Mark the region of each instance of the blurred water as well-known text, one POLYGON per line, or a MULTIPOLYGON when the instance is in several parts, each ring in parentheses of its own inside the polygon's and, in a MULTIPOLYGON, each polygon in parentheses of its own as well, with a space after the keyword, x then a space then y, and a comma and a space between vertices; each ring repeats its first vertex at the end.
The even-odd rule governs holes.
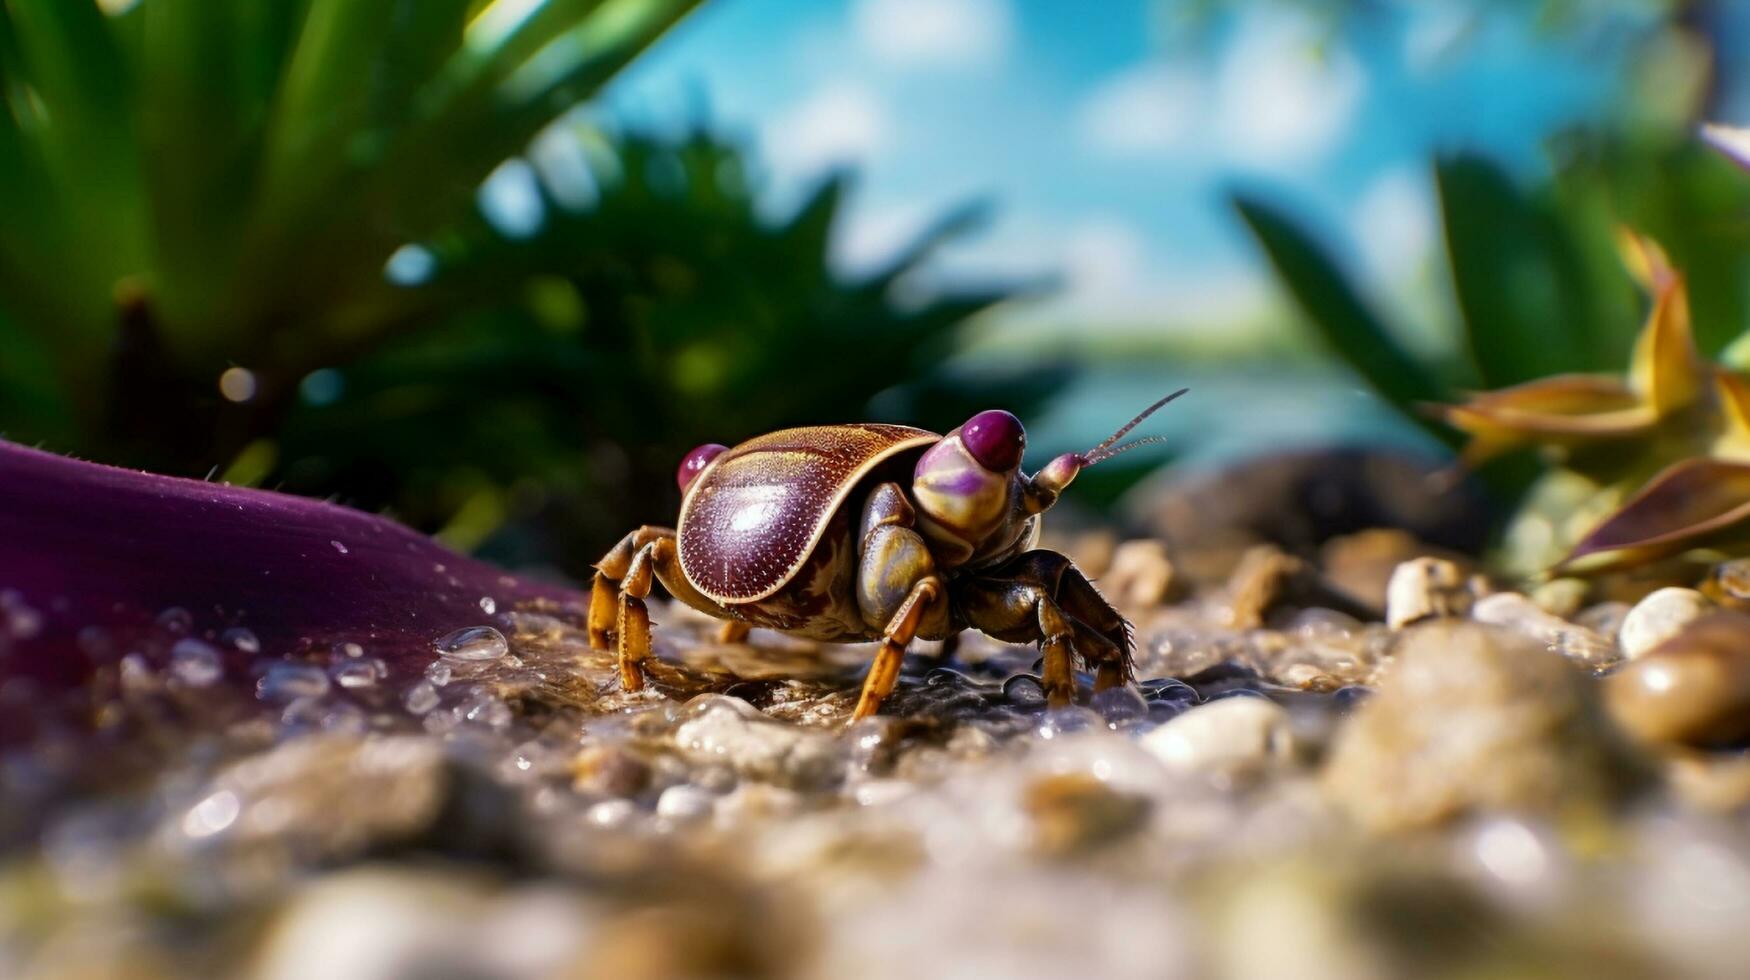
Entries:
POLYGON ((1173 371, 1169 365, 1094 365, 1078 376, 1038 420, 1028 420, 1029 441, 1040 461, 1057 452, 1082 450, 1100 441, 1139 410, 1171 390, 1187 385, 1192 391, 1149 420, 1137 431, 1167 435, 1173 457, 1195 462, 1213 462, 1284 448, 1340 444, 1360 444, 1432 453, 1442 452, 1439 444, 1340 371, 1313 366, 1246 366, 1173 371))

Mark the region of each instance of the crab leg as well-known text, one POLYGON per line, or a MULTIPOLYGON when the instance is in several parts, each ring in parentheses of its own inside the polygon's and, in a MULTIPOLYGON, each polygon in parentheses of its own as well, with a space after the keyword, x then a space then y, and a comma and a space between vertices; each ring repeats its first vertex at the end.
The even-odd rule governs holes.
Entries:
POLYGON ((1129 626, 1065 557, 1050 551, 1031 551, 968 584, 958 595, 969 625, 1007 642, 1039 642, 1044 658, 1041 682, 1051 707, 1067 706, 1074 698, 1073 664, 1076 655, 1096 668, 1095 690, 1117 686, 1131 679, 1129 626))
POLYGON ((920 622, 930 605, 938 600, 942 593, 940 580, 931 575, 915 583, 904 602, 886 626, 880 648, 865 679, 858 702, 850 720, 854 722, 875 714, 896 684, 906 648, 915 636, 920 622))

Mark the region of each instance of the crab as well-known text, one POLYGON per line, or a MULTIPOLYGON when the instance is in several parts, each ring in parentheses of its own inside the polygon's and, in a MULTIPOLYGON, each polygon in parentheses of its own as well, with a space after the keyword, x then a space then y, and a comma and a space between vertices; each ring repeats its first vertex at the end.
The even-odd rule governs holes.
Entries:
POLYGON ((1182 389, 1155 402, 1094 449, 1057 456, 1030 477, 1020 471, 1026 439, 1021 421, 1005 410, 984 410, 945 435, 901 425, 864 423, 793 428, 762 435, 733 447, 705 444, 687 454, 676 472, 683 499, 676 528, 644 526, 626 535, 596 565, 586 631, 593 648, 617 652, 620 683, 629 691, 643 690, 652 632, 646 600, 655 579, 677 600, 723 622, 720 639, 742 643, 755 626, 835 644, 880 641, 851 717, 852 722, 875 714, 896 685, 906 648, 916 639, 948 641, 970 628, 1004 642, 1038 644, 1043 656, 1041 683, 1050 706, 1068 706, 1075 696, 1074 662, 1093 666, 1095 692, 1133 681, 1131 626, 1064 554, 1036 548, 1042 516, 1082 469, 1159 437, 1118 442, 1139 423, 1181 394, 1182 389))

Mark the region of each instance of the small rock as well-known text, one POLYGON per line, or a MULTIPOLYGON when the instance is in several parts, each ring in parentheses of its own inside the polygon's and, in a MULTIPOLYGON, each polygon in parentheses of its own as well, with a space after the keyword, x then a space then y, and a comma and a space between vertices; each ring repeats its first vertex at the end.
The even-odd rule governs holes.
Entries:
POLYGON ((1159 605, 1170 595, 1174 582, 1174 570, 1163 542, 1153 539, 1135 539, 1118 545, 1112 555, 1109 567, 1101 578, 1101 588, 1113 602, 1124 608, 1145 609, 1159 605))
POLYGON ((658 798, 656 812, 658 816, 678 823, 689 823, 708 817, 711 813, 715 804, 715 796, 701 788, 686 784, 668 787, 658 798))
POLYGON ((1738 559, 1714 565, 1700 588, 1711 600, 1728 609, 1750 612, 1750 559, 1738 559))
POLYGON ((1455 562, 1431 557, 1423 557, 1400 563, 1393 572, 1387 588, 1387 624, 1395 629, 1430 618, 1462 617, 1470 610, 1474 597, 1468 575, 1455 562))
POLYGON ((1262 697, 1235 697, 1212 701, 1179 714, 1144 736, 1139 744, 1168 768, 1177 771, 1252 771, 1292 759, 1295 749, 1287 711, 1275 703, 1262 697))
POLYGON ((1628 731, 1648 741, 1704 746, 1732 743, 1750 737, 1750 616, 1720 612, 1696 620, 1676 636, 1634 660, 1604 680, 1606 700, 1614 718, 1628 731))
POLYGON ((1404 633, 1395 657, 1381 674, 1374 694, 1361 702, 1348 722, 1338 729, 1323 779, 1327 793, 1356 819, 1375 830, 1399 830, 1434 824, 1471 811, 1512 810, 1551 812, 1577 807, 1602 808, 1639 780, 1639 767, 1614 739, 1596 707, 1594 685, 1541 643, 1517 631, 1459 621, 1436 621, 1417 626, 1404 633))
POLYGON ((1690 623, 1704 615, 1712 608, 1711 602, 1699 591, 1677 587, 1666 587, 1651 593, 1632 608, 1624 619, 1620 629, 1619 644, 1625 656, 1636 659, 1679 633, 1690 623))
POLYGON ((1055 857, 1077 853, 1120 841, 1144 827, 1151 809, 1150 801, 1142 796, 1122 791, 1087 773, 1062 773, 1043 777, 1029 784, 1023 792, 1022 808, 1031 820, 1035 845, 1040 853, 1055 857))
POLYGON ((1246 551, 1230 577, 1227 588, 1232 624, 1241 630, 1260 627, 1271 612, 1284 607, 1321 607, 1337 610, 1360 619, 1378 619, 1378 612, 1330 585, 1309 562, 1269 545, 1261 545, 1246 551))
POLYGON ((584 749, 570 762, 575 788, 610 796, 629 797, 642 792, 651 782, 651 770, 647 764, 623 749, 609 745, 598 745, 584 749))
POLYGON ((843 776, 844 759, 838 741, 828 734, 770 721, 753 718, 719 704, 712 704, 703 712, 679 726, 674 735, 675 743, 690 760, 700 764, 728 764, 739 776, 794 788, 812 788, 831 784, 843 776))
POLYGON ((1477 599, 1472 611, 1472 619, 1480 623, 1499 626, 1531 639, 1568 658, 1594 668, 1610 665, 1621 658, 1615 644, 1587 628, 1550 614, 1525 595, 1514 592, 1498 592, 1477 599))

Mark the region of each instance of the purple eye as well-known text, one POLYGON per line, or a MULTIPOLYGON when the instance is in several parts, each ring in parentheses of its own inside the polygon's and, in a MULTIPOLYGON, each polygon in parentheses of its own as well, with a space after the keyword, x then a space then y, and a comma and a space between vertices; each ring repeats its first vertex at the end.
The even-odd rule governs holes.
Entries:
POLYGON ((729 447, 719 444, 704 444, 690 451, 683 459, 676 472, 676 481, 683 494, 693 481, 714 459, 729 447))
POLYGON ((961 427, 961 439, 966 448, 980 465, 993 472, 1005 472, 1019 465, 1025 445, 1025 433, 1021 422, 1011 413, 1000 410, 987 410, 976 415, 961 427))

